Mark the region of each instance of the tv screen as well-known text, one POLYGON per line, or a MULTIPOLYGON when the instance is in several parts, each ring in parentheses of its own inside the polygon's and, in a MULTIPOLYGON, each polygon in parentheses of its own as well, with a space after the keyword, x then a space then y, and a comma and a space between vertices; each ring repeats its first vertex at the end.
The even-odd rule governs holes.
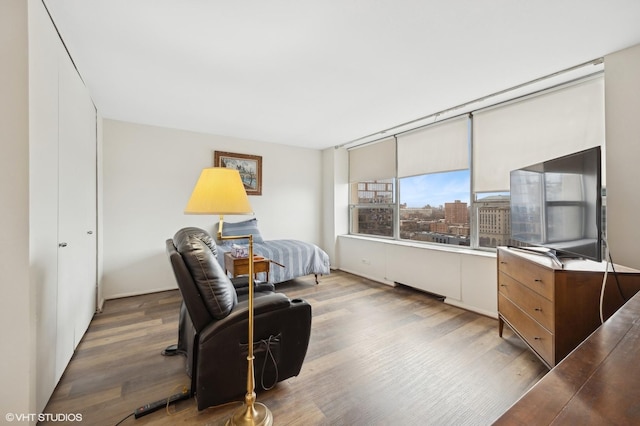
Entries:
POLYGON ((510 175, 511 206, 511 239, 527 245, 543 247, 554 251, 557 256, 569 256, 602 261, 601 186, 601 157, 600 146, 547 161, 512 171, 510 175))

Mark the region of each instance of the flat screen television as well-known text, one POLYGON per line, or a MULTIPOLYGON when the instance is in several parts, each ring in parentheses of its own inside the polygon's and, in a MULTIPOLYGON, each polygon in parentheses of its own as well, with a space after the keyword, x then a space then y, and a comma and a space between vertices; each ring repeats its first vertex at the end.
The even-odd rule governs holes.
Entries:
POLYGON ((542 248, 545 254, 554 255, 558 257, 572 257, 590 259, 598 262, 602 262, 602 230, 601 155, 600 146, 550 160, 512 171, 510 177, 511 238, 520 245, 542 248))

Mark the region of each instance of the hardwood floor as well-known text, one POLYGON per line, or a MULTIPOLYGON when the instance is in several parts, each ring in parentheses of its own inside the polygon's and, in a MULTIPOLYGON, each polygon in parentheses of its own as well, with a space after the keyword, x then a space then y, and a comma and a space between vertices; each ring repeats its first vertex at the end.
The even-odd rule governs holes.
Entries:
MULTIPOLYGON (((313 310, 312 332, 308 352, 300 375, 280 383, 272 390, 258 394, 258 399, 272 411, 275 425, 489 425, 549 370, 506 328, 503 338, 499 338, 495 320, 445 304, 428 295, 403 286, 393 288, 336 270, 316 284, 311 276, 278 285, 278 291, 308 300, 313 310)), ((103 312, 96 315, 46 408, 47 413, 81 413, 84 425, 115 425, 139 406, 179 392, 190 383, 183 356, 166 357, 161 355, 162 349, 177 341, 177 324, 181 294, 176 290, 159 293, 106 301, 103 312)), ((199 411, 191 398, 138 419, 128 418, 121 425, 222 425, 241 402, 199 411)))

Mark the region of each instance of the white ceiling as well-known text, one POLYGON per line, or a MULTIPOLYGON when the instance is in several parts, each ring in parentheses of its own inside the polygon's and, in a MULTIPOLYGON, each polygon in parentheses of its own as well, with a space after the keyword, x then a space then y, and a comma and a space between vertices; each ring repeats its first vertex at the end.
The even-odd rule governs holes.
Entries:
POLYGON ((583 63, 640 42, 640 0, 226 0, 44 0, 101 115, 106 118, 317 149, 339 145, 466 102, 583 63))

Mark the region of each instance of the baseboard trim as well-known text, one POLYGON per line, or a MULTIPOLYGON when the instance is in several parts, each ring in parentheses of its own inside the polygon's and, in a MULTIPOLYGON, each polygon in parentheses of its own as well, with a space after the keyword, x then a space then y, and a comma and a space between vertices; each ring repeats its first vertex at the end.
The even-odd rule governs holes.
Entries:
POLYGON ((493 312, 484 310, 479 308, 464 304, 464 303, 454 299, 450 298, 445 298, 444 303, 445 303, 470 311, 477 313, 481 315, 489 317, 494 319, 498 319, 498 315, 497 312, 493 312))
POLYGON ((148 294, 156 293, 173 290, 177 290, 178 289, 177 285, 172 287, 151 289, 148 289, 144 291, 140 291, 123 293, 119 293, 105 297, 104 301, 105 300, 110 300, 123 298, 148 294))

